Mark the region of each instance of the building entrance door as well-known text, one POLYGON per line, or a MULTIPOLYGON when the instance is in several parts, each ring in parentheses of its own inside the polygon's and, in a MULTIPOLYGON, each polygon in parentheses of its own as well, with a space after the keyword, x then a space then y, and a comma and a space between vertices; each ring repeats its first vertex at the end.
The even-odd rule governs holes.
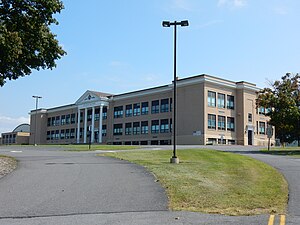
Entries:
POLYGON ((252 130, 248 130, 248 145, 253 145, 253 131, 252 130))

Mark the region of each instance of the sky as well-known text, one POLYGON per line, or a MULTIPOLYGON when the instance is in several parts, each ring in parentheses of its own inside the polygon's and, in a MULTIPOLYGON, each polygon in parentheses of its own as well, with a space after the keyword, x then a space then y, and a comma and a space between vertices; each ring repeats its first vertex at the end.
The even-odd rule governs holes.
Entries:
POLYGON ((234 81, 247 81, 256 84, 259 88, 267 87, 270 82, 280 79, 286 72, 299 73, 300 51, 300 0, 294 0, 150 0, 112 0, 108 1, 90 0, 83 1, 75 0, 63 0, 65 8, 61 13, 56 15, 59 25, 51 26, 52 32, 56 34, 60 44, 67 53, 63 58, 57 61, 57 67, 52 70, 33 71, 31 75, 12 81, 8 81, 0 90, 0 133, 12 131, 16 126, 22 123, 29 123, 29 111, 35 108, 35 100, 31 96, 36 95, 43 96, 39 101, 39 108, 49 108, 74 103, 87 90, 116 94, 168 84, 172 82, 173 76, 173 27, 167 28, 162 27, 162 20, 176 21, 189 20, 189 27, 177 27, 177 77, 183 78, 201 74, 207 74, 234 81))

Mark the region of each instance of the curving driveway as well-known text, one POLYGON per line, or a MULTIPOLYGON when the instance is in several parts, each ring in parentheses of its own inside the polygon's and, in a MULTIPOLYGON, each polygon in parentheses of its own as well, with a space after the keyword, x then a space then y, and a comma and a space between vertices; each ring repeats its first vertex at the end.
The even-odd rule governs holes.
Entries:
MULTIPOLYGON (((0 180, 0 225, 7 225, 27 225, 82 224, 120 224, 124 225, 135 224, 188 224, 213 225, 217 224, 226 225, 284 225, 279 223, 280 216, 276 216, 274 222, 270 224, 269 215, 235 217, 187 212, 170 212, 167 208, 167 198, 163 189, 155 180, 154 176, 141 167, 124 161, 96 156, 94 152, 66 152, 48 148, 43 149, 7 147, 1 146, 0 153, 16 157, 19 161, 19 166, 17 170, 0 180)), ((287 225, 300 225, 299 207, 300 167, 300 159, 287 157, 271 156, 259 154, 253 149, 236 146, 229 149, 222 147, 217 150, 232 151, 241 154, 245 154, 273 165, 283 173, 289 182, 290 192, 289 211, 285 221, 287 225)), ((164 148, 155 148, 159 150, 164 148)))

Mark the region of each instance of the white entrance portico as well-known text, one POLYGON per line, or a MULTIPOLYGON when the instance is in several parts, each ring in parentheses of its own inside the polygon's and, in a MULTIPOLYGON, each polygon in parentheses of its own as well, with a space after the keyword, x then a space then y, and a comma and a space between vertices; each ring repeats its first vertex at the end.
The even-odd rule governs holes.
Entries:
POLYGON ((103 107, 108 107, 109 103, 109 97, 108 99, 109 94, 98 92, 91 91, 87 90, 75 103, 78 109, 76 141, 77 143, 81 143, 83 135, 83 144, 89 142, 94 143, 96 138, 98 143, 102 143, 102 137, 103 115, 103 107), (95 130, 96 125, 95 121, 98 121, 98 125, 95 130), (95 131, 97 131, 97 137, 95 137, 95 131), (96 111, 99 112, 96 115, 96 111), (88 141, 88 135, 90 139, 88 141), (83 134, 82 133, 83 130, 83 134))

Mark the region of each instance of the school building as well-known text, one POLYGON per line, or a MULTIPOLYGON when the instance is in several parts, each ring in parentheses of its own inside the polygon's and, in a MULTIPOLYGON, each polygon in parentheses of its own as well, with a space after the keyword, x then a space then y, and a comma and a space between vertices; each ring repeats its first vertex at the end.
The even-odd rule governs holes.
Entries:
MULTIPOLYGON (((33 110, 30 113, 30 144, 46 144, 97 143, 120 145, 172 145, 172 128, 173 114, 172 110, 173 84, 170 84, 116 95, 88 90, 74 103, 53 108, 33 110)), ((267 130, 269 118, 265 114, 267 109, 262 107, 256 108, 256 101, 257 93, 260 89, 254 84, 242 81, 238 82, 231 81, 204 74, 177 80, 176 141, 178 145, 206 145, 211 144, 234 145, 267 145, 268 141, 267 130)), ((273 135, 271 142, 276 142, 273 135)))

